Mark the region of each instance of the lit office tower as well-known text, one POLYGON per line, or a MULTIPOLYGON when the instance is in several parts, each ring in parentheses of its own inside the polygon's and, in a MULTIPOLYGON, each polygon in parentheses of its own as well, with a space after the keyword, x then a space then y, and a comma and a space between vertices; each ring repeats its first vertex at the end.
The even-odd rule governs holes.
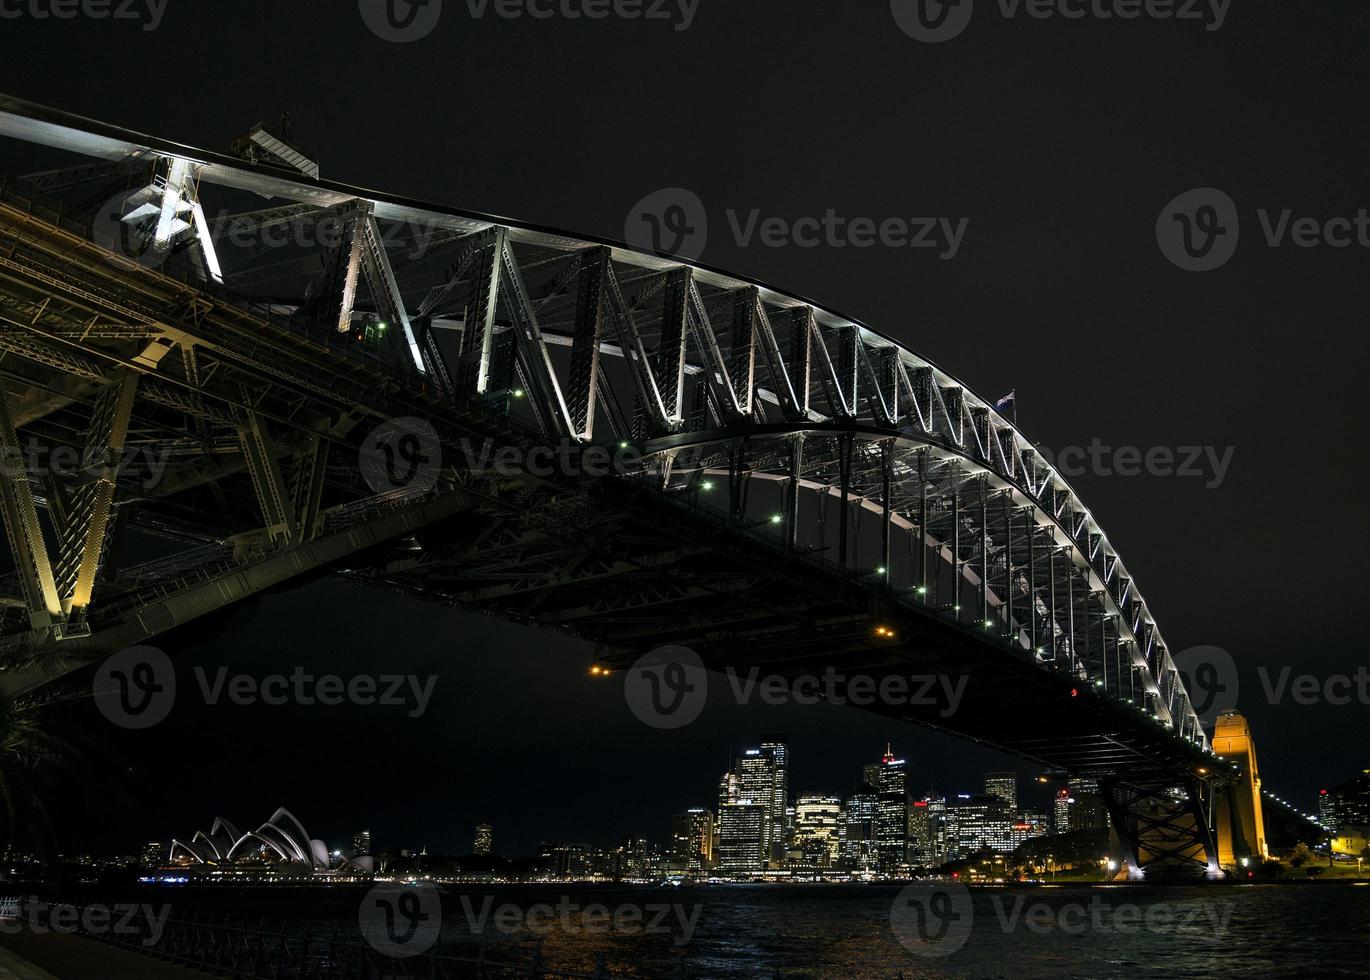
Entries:
POLYGON ((477 857, 492 854, 493 830, 491 825, 483 823, 476 826, 474 839, 473 852, 477 857))
POLYGON ((169 859, 169 845, 163 842, 149 842, 144 846, 141 857, 142 866, 148 868, 158 868, 167 863, 169 859))
POLYGON ((719 813, 719 844, 716 854, 716 866, 723 872, 756 872, 764 869, 766 849, 764 845, 769 819, 769 807, 760 803, 736 802, 721 805, 719 813))
POLYGON ((877 859, 875 830, 878 795, 874 787, 864 783, 847 798, 844 809, 845 829, 842 856, 847 866, 852 870, 865 871, 875 868, 877 859))
POLYGON ((1071 828, 1070 819, 1070 809, 1071 799, 1068 789, 1063 788, 1058 791, 1054 801, 1053 814, 1053 831, 1057 834, 1069 832, 1071 828))
POLYGON ((909 801, 908 810, 908 830, 910 861, 915 866, 933 866, 933 828, 926 799, 909 801))
POLYGON ((1335 808, 1335 799, 1327 788, 1319 790, 1319 822, 1327 829, 1335 832, 1337 828, 1335 808))
POLYGON ((840 851, 842 840, 843 812, 841 800, 837 796, 819 795, 799 796, 795 809, 795 845, 807 859, 811 856, 817 856, 822 859, 815 863, 826 866, 834 866, 841 856, 840 851))
POLYGON ((696 872, 707 870, 713 861, 714 820, 712 811, 702 808, 693 808, 672 817, 671 832, 671 849, 676 856, 685 860, 687 871, 696 872))
POLYGON ((1009 854, 1013 848, 1013 822, 1005 802, 998 796, 980 795, 957 799, 954 809, 954 822, 956 833, 954 847, 957 854, 964 858, 986 850, 999 854, 1009 854))
POLYGON ((1010 814, 1017 815, 1017 773, 1010 771, 998 771, 985 774, 985 796, 997 796, 1006 803, 1010 814))
POLYGON ((763 807, 765 820, 761 845, 763 858, 768 861, 776 844, 782 841, 783 807, 777 815, 776 804, 777 792, 777 778, 776 757, 770 752, 758 748, 746 750, 736 761, 735 769, 738 782, 738 800, 763 807))
POLYGON ((783 842, 785 837, 784 831, 788 827, 787 814, 790 803, 789 792, 788 769, 789 757, 787 736, 782 734, 771 734, 762 737, 760 748, 763 754, 769 754, 774 762, 774 795, 772 818, 775 827, 774 839, 779 842, 783 842))
POLYGON ((355 855, 367 855, 371 854, 371 831, 368 829, 357 832, 353 837, 352 842, 352 848, 355 855))
POLYGON ((1093 829, 1108 829, 1108 820, 1104 803, 1097 780, 1086 778, 1073 778, 1068 781, 1067 786, 1071 800, 1069 821, 1070 829, 1074 831, 1093 829))
POLYGON ((895 759, 888 745, 880 764, 876 818, 876 835, 879 867, 883 871, 892 873, 908 861, 908 833, 906 771, 905 760, 895 759))

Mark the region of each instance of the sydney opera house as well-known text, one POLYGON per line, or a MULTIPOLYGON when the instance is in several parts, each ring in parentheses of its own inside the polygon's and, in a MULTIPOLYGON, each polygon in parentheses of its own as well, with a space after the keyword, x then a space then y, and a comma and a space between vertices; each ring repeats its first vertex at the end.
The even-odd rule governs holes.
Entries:
POLYGON ((255 830, 243 833, 227 820, 216 818, 208 832, 198 830, 189 841, 173 840, 170 851, 171 862, 191 869, 214 873, 234 874, 262 872, 293 877, 335 873, 354 874, 370 874, 373 870, 373 859, 370 855, 332 856, 322 841, 310 838, 301 823, 286 808, 280 808, 264 823, 255 830))

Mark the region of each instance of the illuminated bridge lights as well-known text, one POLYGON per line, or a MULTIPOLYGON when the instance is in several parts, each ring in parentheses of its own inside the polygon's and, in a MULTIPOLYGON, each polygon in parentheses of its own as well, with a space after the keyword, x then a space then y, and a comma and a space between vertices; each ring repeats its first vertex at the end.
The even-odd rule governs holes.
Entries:
POLYGON ((884 638, 892 639, 897 635, 891 627, 880 625, 874 628, 875 635, 884 638))
POLYGON ((612 672, 609 668, 598 665, 592 665, 589 669, 589 675, 596 677, 608 677, 612 672))

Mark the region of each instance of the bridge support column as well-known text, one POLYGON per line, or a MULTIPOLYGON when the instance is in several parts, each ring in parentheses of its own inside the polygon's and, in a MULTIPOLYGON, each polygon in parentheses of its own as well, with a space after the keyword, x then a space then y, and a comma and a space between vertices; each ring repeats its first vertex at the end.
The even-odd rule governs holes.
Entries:
POLYGON ((1199 780, 1185 780, 1182 795, 1175 796, 1172 787, 1140 787, 1105 778, 1099 784, 1112 827, 1111 856, 1132 880, 1178 877, 1187 878, 1216 878, 1222 875, 1211 825, 1209 787, 1199 780))
POLYGON ((1247 720, 1235 711, 1226 711, 1217 719, 1212 743, 1214 751, 1225 760, 1236 765, 1234 781, 1219 788, 1215 794, 1215 811, 1219 860, 1223 868, 1238 874, 1244 863, 1261 862, 1269 858, 1265 834, 1261 795, 1261 783, 1253 740, 1247 720))

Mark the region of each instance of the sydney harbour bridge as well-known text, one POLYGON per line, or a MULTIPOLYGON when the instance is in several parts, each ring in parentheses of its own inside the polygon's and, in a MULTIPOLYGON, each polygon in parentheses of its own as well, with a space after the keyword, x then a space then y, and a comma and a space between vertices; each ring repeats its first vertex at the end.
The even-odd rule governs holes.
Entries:
POLYGON ((1016 426, 945 370, 869 327, 785 292, 669 256, 327 182, 285 131, 255 128, 224 153, 195 149, 0 96, 0 137, 52 158, 53 167, 0 181, 0 494, 13 568, 0 582, 0 691, 18 695, 257 593, 327 573, 588 639, 611 672, 666 643, 691 647, 711 669, 762 667, 778 674, 944 675, 966 683, 957 711, 887 704, 870 709, 965 737, 1102 784, 1121 853, 1134 876, 1161 869, 1208 873, 1264 850, 1254 753, 1215 752, 1139 586, 1087 506, 1016 426))

